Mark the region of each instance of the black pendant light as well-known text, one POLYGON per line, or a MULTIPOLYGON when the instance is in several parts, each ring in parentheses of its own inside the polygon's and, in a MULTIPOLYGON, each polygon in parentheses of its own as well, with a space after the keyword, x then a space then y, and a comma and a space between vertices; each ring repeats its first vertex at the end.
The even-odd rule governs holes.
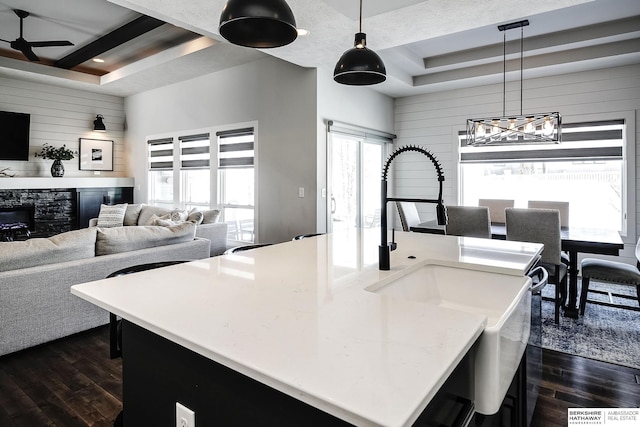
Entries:
POLYGON ((362 0, 360 0, 360 32, 355 34, 354 48, 350 49, 343 54, 336 65, 334 71, 334 80, 339 83, 349 85, 371 85, 381 83, 386 80, 386 71, 385 66, 381 58, 373 51, 366 47, 366 34, 362 32, 362 0))
POLYGON ((272 48, 286 45, 294 41, 297 37, 297 31, 295 18, 287 3, 283 0, 228 0, 221 12, 219 30, 220 34, 231 43, 242 46, 256 48, 272 48))

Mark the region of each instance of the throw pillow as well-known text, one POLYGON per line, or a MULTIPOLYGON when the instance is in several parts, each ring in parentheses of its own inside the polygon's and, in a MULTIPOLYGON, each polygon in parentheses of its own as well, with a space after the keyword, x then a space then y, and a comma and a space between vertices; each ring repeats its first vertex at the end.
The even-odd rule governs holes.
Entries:
POLYGON ((194 223, 186 222, 179 225, 169 227, 151 226, 124 227, 114 228, 98 229, 96 241, 96 256, 125 252, 142 249, 166 245, 187 242, 194 240, 196 227, 194 223))
POLYGON ((139 225, 153 226, 158 225, 162 225, 157 222, 161 220, 164 221, 171 221, 171 215, 172 214, 168 213, 163 215, 158 215, 154 214, 149 218, 145 224, 141 224, 139 225))
POLYGON ((177 209, 174 209, 171 213, 170 218, 172 221, 177 222, 182 222, 187 221, 187 219, 189 215, 189 211, 177 209))
POLYGON ((138 220, 142 208, 142 204, 128 204, 125 214, 124 218, 123 225, 128 226, 133 226, 138 224, 138 220))
POLYGON ((167 227, 177 225, 183 223, 184 221, 172 221, 169 214, 161 216, 153 215, 150 219, 147 225, 150 226, 162 226, 167 227))
POLYGON ((123 226, 124 222, 125 213, 128 205, 126 202, 122 204, 114 205, 101 205, 97 223, 97 227, 106 228, 123 226))
POLYGON ((204 210, 206 211, 202 211, 204 216, 202 223, 203 224, 216 223, 218 220, 220 214, 220 210, 204 210))
POLYGON ((195 208, 190 211, 188 218, 187 216, 187 221, 193 222, 197 225, 201 224, 203 222, 204 216, 203 212, 195 210, 195 208))
POLYGON ((137 225, 148 225, 150 218, 154 215, 161 217, 162 216, 171 213, 172 209, 168 209, 168 208, 150 205, 144 205, 141 207, 141 211, 139 215, 137 225))

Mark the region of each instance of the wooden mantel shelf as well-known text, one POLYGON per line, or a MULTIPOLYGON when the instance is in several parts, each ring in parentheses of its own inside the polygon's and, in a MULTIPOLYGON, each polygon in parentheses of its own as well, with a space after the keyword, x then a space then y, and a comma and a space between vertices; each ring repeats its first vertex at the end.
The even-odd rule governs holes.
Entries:
POLYGON ((121 187, 134 187, 134 178, 130 177, 64 177, 60 178, 46 177, 6 177, 0 179, 0 190, 4 189, 8 190, 17 189, 40 189, 63 188, 78 188, 121 187))

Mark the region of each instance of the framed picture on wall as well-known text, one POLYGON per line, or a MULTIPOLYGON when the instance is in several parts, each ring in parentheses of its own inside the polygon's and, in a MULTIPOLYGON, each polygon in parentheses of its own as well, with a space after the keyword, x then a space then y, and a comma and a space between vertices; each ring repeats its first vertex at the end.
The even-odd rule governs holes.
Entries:
POLYGON ((113 171, 113 140, 103 140, 80 138, 79 151, 79 156, 80 162, 79 169, 81 170, 98 171, 113 171))

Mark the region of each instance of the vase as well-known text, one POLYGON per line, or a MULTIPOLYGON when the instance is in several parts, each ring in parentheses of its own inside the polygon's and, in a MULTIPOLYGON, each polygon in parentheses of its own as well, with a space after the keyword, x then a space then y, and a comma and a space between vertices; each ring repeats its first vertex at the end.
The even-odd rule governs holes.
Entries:
POLYGON ((52 177, 63 177, 65 172, 64 167, 61 160, 54 160, 54 161, 51 167, 51 173, 52 177))

